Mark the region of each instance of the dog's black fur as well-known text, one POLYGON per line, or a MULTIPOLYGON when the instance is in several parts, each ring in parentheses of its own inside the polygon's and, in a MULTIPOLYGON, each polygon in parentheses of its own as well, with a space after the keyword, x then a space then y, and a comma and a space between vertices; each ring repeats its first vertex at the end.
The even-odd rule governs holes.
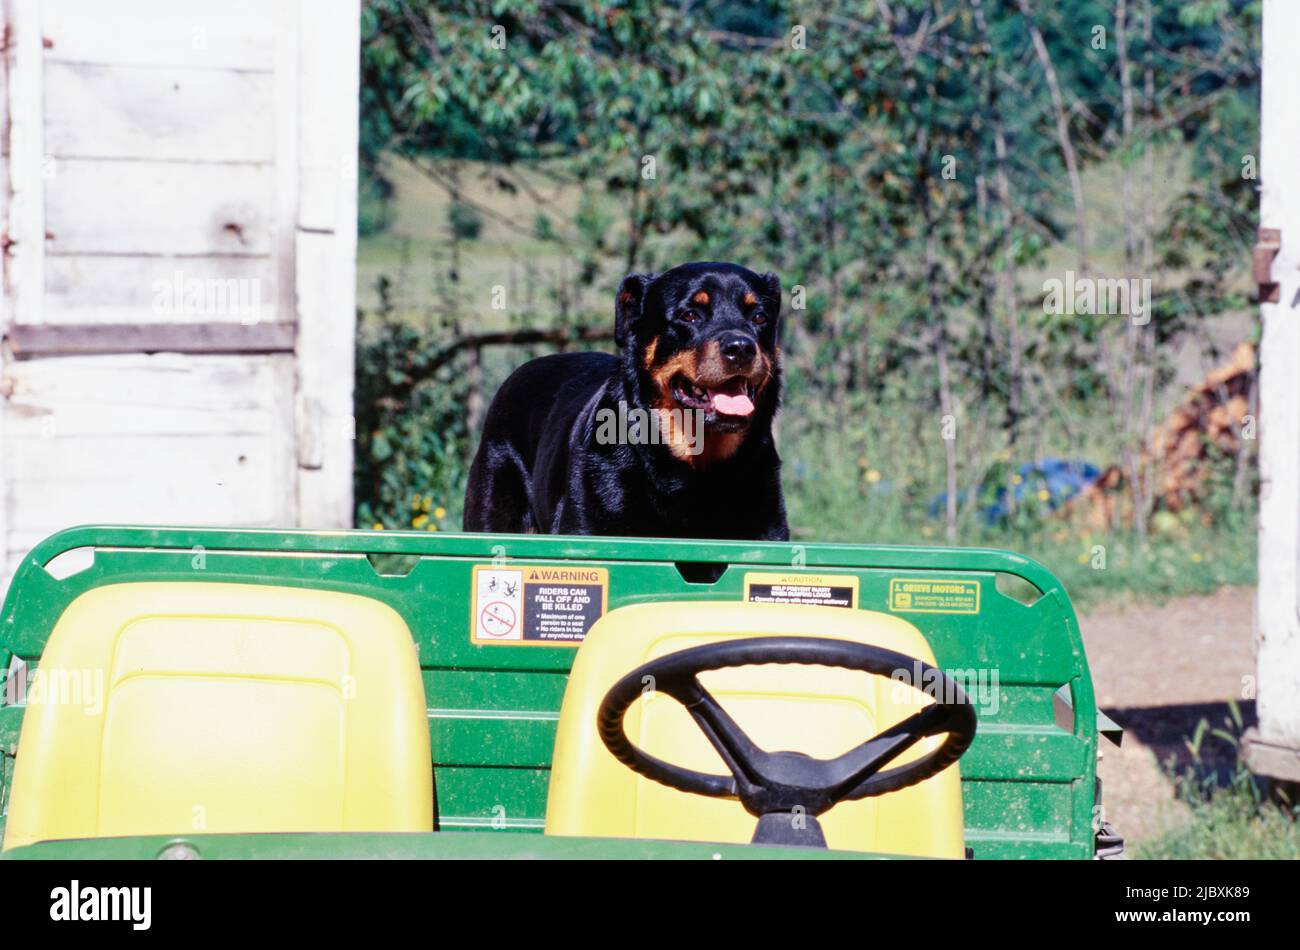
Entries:
POLYGON ((597 353, 558 354, 531 360, 508 377, 491 404, 468 482, 463 523, 466 531, 783 540, 789 537, 771 424, 780 400, 779 331, 781 292, 779 278, 727 263, 691 263, 654 275, 631 274, 622 282, 615 305, 617 356, 597 353), (620 401, 629 409, 647 410, 669 423, 658 428, 668 444, 610 440, 601 423, 620 411, 620 401), (703 416, 702 451, 691 455, 690 431, 673 427, 668 409, 699 411, 703 416))

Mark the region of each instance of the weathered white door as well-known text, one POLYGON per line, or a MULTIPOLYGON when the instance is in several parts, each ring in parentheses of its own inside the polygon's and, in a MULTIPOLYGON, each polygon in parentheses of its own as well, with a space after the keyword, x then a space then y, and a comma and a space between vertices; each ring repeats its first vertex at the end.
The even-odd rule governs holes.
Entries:
POLYGON ((1300 35, 1300 5, 1292 0, 1266 0, 1264 7, 1261 130, 1261 227, 1280 230, 1280 249, 1272 263, 1272 280, 1277 283, 1276 302, 1261 303, 1264 330, 1261 345, 1260 454, 1261 478, 1258 610, 1258 732, 1248 739, 1248 759, 1255 772, 1300 782, 1300 372, 1300 187, 1296 174, 1300 159, 1300 60, 1295 46, 1300 35))
POLYGON ((0 580, 39 538, 70 524, 105 521, 341 527, 350 525, 358 2, 344 0, 4 0, 7 127, 5 161, 9 188, 0 431, 0 580))

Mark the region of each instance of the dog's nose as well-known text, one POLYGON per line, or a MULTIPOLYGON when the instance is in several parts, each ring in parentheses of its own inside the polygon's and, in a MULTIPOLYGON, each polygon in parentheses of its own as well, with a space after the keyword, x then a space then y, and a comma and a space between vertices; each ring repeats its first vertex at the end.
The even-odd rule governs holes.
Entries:
POLYGON ((744 367, 752 363, 757 353, 757 344, 751 337, 739 334, 733 334, 723 338, 720 344, 721 354, 725 361, 735 367, 744 367))

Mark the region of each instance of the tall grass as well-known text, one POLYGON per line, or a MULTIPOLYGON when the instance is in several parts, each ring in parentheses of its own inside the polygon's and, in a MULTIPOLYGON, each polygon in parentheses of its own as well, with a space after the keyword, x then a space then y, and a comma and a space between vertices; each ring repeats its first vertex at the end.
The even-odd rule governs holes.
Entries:
POLYGON ((1221 728, 1213 728, 1203 719, 1187 743, 1192 763, 1180 773, 1175 773, 1172 764, 1167 767, 1175 780, 1179 797, 1190 806, 1188 821, 1135 849, 1135 857, 1153 859, 1257 859, 1300 860, 1300 808, 1283 793, 1270 794, 1265 785, 1255 778, 1237 756, 1226 777, 1221 769, 1208 765, 1202 753, 1206 743, 1226 744, 1235 753, 1239 752, 1243 720, 1237 705, 1230 704, 1230 717, 1221 728))
MULTIPOLYGON (((1089 532, 1055 516, 1031 494, 1013 524, 986 524, 979 511, 983 502, 976 500, 965 509, 955 541, 949 541, 941 521, 929 515, 930 504, 943 490, 943 449, 936 433, 925 432, 930 416, 897 406, 880 408, 858 422, 847 421, 838 427, 802 425, 800 417, 782 419, 780 433, 784 485, 793 536, 805 541, 886 544, 954 544, 1012 549, 1038 560, 1060 577, 1079 607, 1126 598, 1152 600, 1212 591, 1223 585, 1253 584, 1256 577, 1256 543, 1253 506, 1233 516, 1207 520, 1206 513, 1161 521, 1161 530, 1140 541, 1129 531, 1089 532)), ((1045 452, 1108 461, 1105 455, 1088 453, 1087 443, 1073 448, 1067 443, 1045 452)), ((1031 458, 1009 458, 1006 464, 1017 466, 1031 458)))

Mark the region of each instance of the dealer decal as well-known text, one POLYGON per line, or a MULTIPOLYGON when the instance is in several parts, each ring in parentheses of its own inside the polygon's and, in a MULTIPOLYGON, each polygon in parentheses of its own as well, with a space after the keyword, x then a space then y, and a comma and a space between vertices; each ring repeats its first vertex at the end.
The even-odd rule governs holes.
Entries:
POLYGON ((859 586, 858 576, 842 574, 758 573, 751 572, 744 575, 744 595, 746 601, 761 603, 788 603, 833 606, 852 608, 857 606, 859 586))
POLYGON ((888 610, 899 613, 972 614, 980 613, 980 582, 973 580, 933 578, 895 578, 890 580, 888 610))
POLYGON ((471 641, 477 644, 536 645, 577 647, 582 643, 591 627, 606 612, 608 596, 608 572, 606 568, 545 565, 511 565, 507 566, 477 565, 473 567, 472 592, 471 641))

